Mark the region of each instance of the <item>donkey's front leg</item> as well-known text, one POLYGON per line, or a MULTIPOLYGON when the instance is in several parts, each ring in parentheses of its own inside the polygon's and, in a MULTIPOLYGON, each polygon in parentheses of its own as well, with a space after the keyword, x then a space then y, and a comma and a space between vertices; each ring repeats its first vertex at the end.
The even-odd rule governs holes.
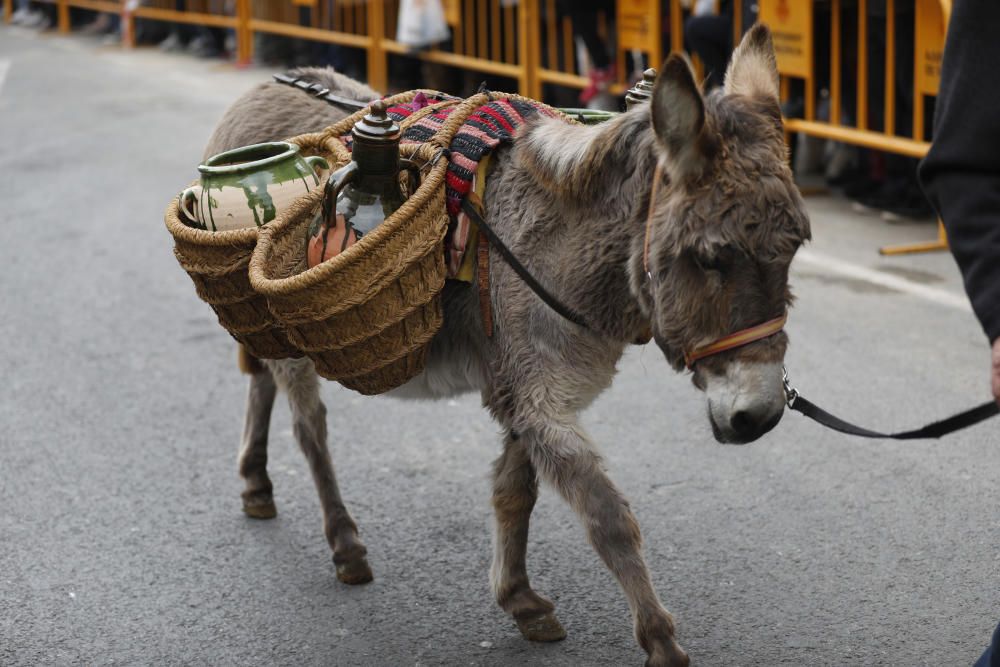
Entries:
POLYGON ((311 362, 306 359, 268 363, 281 387, 287 392, 292 415, 294 435, 309 464, 322 507, 325 534, 332 551, 338 579, 347 584, 362 584, 373 580, 373 575, 366 559, 367 549, 358 537, 357 527, 342 501, 327 446, 326 409, 320 399, 318 378, 311 362))
POLYGON ((517 436, 508 432, 504 442, 504 450, 494 467, 493 505, 495 516, 495 547, 490 576, 492 587, 498 603, 514 619, 525 638, 534 641, 557 641, 566 637, 565 631, 553 613, 554 608, 551 602, 531 589, 526 569, 526 555, 530 515, 537 499, 537 479, 535 469, 517 436))
POLYGON ((273 500, 273 487, 266 470, 268 436, 271 414, 277 390, 271 371, 261 366, 251 371, 243 435, 239 457, 239 471, 245 482, 245 489, 242 493, 243 510, 250 517, 260 519, 270 519, 276 517, 276 509, 273 500))
POLYGON ((689 665, 689 659, 674 639, 674 627, 672 617, 663 607, 653 587, 648 569, 641 553, 641 536, 639 526, 627 502, 605 473, 600 458, 583 432, 575 423, 549 422, 526 429, 521 435, 525 447, 540 475, 554 486, 580 516, 588 534, 589 541, 623 588, 633 615, 636 638, 648 655, 647 667, 677 667, 689 665))

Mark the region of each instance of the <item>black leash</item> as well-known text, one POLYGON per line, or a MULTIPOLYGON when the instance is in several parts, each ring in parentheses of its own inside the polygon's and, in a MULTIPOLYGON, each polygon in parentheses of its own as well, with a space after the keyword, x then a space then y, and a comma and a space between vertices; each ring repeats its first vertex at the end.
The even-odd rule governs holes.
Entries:
POLYGON ((564 304, 541 285, 497 235, 493 229, 488 225, 476 204, 472 200, 471 196, 467 196, 462 203, 463 210, 485 235, 488 240, 500 253, 505 260, 517 274, 537 296, 559 315, 583 328, 593 332, 594 330, 586 321, 582 315, 564 304))
POLYGON ((819 407, 803 397, 790 385, 786 374, 784 378, 784 385, 787 405, 792 410, 797 411, 824 426, 845 434, 868 438, 903 440, 924 439, 937 439, 949 434, 976 424, 1000 414, 1000 406, 993 400, 971 409, 917 429, 888 434, 860 427, 837 417, 819 407))

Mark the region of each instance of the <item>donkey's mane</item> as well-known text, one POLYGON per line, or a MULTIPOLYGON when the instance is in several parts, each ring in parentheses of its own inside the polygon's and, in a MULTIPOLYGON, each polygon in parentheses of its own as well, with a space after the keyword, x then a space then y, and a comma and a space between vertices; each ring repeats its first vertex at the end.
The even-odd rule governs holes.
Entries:
POLYGON ((648 106, 643 106, 602 124, 590 126, 570 125, 557 119, 543 118, 531 121, 518 139, 516 156, 521 166, 529 170, 545 188, 562 199, 589 205, 596 203, 605 204, 610 199, 628 198, 631 193, 620 191, 635 174, 648 174, 648 179, 643 179, 647 186, 651 183, 657 157, 648 106))

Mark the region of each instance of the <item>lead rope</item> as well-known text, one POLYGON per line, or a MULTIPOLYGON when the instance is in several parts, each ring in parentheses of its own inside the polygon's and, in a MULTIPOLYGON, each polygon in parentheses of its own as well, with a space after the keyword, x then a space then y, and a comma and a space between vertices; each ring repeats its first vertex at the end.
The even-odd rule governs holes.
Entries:
POLYGON ((806 399, 790 384, 787 372, 783 367, 783 384, 787 406, 826 427, 839 432, 864 438, 904 440, 923 439, 935 439, 966 428, 986 420, 1000 413, 1000 406, 993 400, 968 410, 917 429, 888 434, 860 427, 835 416, 806 399))

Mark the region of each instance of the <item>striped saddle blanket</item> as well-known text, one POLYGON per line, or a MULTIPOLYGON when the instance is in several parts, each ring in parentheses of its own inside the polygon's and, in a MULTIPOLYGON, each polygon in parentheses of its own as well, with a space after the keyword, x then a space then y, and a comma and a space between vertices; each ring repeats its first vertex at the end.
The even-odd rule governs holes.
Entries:
MULTIPOLYGON (((558 113, 543 105, 526 100, 497 100, 483 105, 468 118, 453 138, 450 148, 451 153, 446 182, 446 199, 450 222, 445 244, 449 278, 472 282, 475 272, 475 253, 465 251, 476 248, 477 230, 461 209, 462 200, 474 189, 480 196, 485 186, 485 177, 491 154, 500 144, 512 141, 518 130, 532 114, 538 114, 551 117, 559 117, 558 113)), ((455 105, 442 108, 419 119, 405 130, 402 139, 402 143, 426 143, 434 136, 455 109, 455 105)), ((422 93, 418 93, 411 103, 389 107, 388 115, 399 122, 433 103, 422 93)), ((343 139, 350 148, 350 136, 343 139)))

